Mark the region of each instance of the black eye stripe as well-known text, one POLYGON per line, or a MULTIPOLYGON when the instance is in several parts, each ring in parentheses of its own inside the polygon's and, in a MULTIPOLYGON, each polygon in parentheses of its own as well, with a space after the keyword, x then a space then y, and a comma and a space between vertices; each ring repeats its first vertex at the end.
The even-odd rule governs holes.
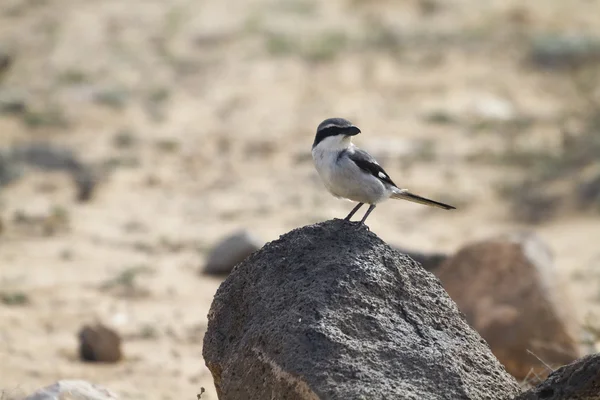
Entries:
POLYGON ((335 126, 331 126, 331 127, 326 128, 319 131, 318 134, 323 135, 326 137, 329 136, 340 134, 344 132, 345 128, 335 126))
POLYGON ((323 140, 328 137, 335 136, 340 134, 344 134, 350 127, 349 127, 332 126, 327 128, 319 130, 316 135, 315 140, 312 147, 314 148, 317 145, 323 140))

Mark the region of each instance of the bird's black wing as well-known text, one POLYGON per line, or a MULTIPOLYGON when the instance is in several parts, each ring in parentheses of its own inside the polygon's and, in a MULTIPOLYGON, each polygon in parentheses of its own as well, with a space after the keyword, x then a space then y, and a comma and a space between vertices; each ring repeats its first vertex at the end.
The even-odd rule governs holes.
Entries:
POLYGON ((396 185, 385 171, 370 154, 363 150, 362 150, 356 148, 354 152, 349 152, 348 156, 359 168, 383 182, 393 186, 398 187, 396 185))

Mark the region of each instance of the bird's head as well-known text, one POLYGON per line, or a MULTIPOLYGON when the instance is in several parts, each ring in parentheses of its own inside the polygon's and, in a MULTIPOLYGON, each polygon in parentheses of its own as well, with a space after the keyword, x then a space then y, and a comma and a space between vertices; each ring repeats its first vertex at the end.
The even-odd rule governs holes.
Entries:
POLYGON ((347 147, 351 141, 351 137, 361 133, 360 129, 347 120, 342 118, 329 118, 320 123, 318 127, 313 145, 313 149, 318 145, 334 148, 340 148, 347 147))

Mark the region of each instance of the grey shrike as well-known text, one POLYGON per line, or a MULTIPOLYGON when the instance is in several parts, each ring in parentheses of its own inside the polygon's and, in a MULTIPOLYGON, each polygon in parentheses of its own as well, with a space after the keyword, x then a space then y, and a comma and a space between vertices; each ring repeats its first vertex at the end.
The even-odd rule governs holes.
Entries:
POLYGON ((370 206, 360 222, 362 225, 377 204, 389 198, 396 199, 402 199, 448 210, 456 207, 428 199, 411 193, 407 190, 399 188, 371 155, 355 146, 352 142, 352 137, 360 133, 360 129, 344 118, 331 118, 325 120, 318 126, 314 142, 312 146, 312 154, 315 166, 325 186, 335 197, 348 199, 359 203, 344 220, 349 220, 357 212, 360 207, 366 203, 370 206))

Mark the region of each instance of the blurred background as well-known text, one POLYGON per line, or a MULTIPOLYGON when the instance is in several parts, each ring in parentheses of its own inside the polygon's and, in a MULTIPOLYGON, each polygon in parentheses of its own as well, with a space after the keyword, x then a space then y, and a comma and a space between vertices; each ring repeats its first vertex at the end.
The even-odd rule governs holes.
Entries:
POLYGON ((156 399, 192 398, 205 387, 204 398, 217 399, 201 354, 211 297, 224 277, 205 272, 215 246, 232 233, 257 246, 297 227, 346 215, 354 204, 335 199, 324 189, 314 169, 310 151, 317 124, 327 117, 346 117, 363 130, 354 142, 374 155, 398 184, 418 194, 457 206, 453 213, 404 202, 385 202, 368 218, 370 229, 390 244, 426 253, 452 254, 468 243, 511 232, 533 231, 552 252, 556 287, 568 294, 573 326, 585 352, 595 350, 600 285, 600 0, 477 1, 473 0, 361 0, 145 1, 1 0, 0 15, 0 390, 29 392, 63 378, 81 378, 107 386, 125 398, 156 399), (90 364, 79 361, 78 333, 82 326, 100 321, 121 334, 123 354, 119 363, 90 364))

